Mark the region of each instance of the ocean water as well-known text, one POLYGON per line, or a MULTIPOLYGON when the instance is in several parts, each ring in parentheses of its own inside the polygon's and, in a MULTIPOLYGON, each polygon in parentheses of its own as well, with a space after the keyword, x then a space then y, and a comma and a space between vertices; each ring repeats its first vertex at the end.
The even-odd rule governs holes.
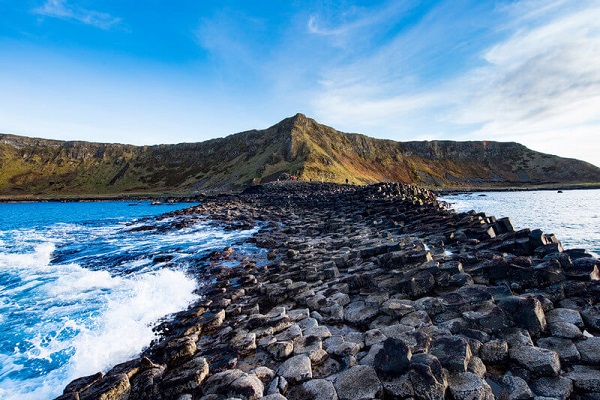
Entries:
MULTIPOLYGON (((179 230, 163 229, 144 231, 130 231, 134 227, 146 224, 142 219, 186 207, 191 204, 151 206, 146 202, 93 202, 89 203, 32 203, 0 204, 0 399, 50 399, 62 393, 64 386, 74 378, 106 370, 118 363, 133 358, 156 337, 151 328, 168 315, 184 309, 197 298, 195 291, 201 283, 192 278, 193 269, 204 267, 204 258, 209 252, 233 245, 234 249, 251 253, 257 250, 242 244, 243 239, 253 234, 256 229, 232 232, 223 230, 204 222, 179 230)), ((170 219, 160 219, 156 224, 167 227, 170 219)))
POLYGON ((534 229, 540 229, 546 233, 554 233, 561 242, 565 248, 584 248, 598 256, 600 255, 600 190, 596 189, 588 190, 565 190, 561 193, 555 190, 548 191, 491 192, 465 193, 445 196, 438 198, 449 203, 453 208, 460 212, 474 210, 498 217, 509 217, 515 229, 529 228, 534 229))

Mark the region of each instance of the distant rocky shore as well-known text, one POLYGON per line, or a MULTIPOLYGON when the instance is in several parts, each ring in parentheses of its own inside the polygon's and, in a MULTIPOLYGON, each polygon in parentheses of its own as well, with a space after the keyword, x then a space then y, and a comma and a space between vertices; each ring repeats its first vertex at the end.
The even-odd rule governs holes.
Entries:
POLYGON ((59 399, 161 399, 168 400, 271 399, 459 399, 600 398, 600 265, 600 261, 581 249, 564 250, 557 238, 537 230, 514 231, 508 218, 499 220, 481 213, 457 213, 442 206, 428 190, 401 184, 358 186, 294 182, 254 186, 241 194, 206 197, 201 205, 172 213, 175 227, 183 227, 201 218, 213 220, 230 230, 260 225, 261 230, 250 240, 266 251, 266 266, 249 259, 240 259, 234 267, 221 265, 220 260, 237 259, 229 248, 213 255, 210 266, 198 271, 200 280, 213 282, 204 288, 205 298, 156 328, 164 335, 138 358, 113 367, 108 373, 79 378, 68 385, 59 399))

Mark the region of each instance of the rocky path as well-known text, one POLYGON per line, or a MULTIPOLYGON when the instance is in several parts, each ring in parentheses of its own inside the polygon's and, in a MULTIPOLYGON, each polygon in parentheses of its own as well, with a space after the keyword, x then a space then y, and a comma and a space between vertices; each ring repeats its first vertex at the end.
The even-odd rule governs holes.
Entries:
MULTIPOLYGON (((263 229, 251 240, 268 251, 268 265, 259 268, 252 260, 241 260, 239 266, 206 268, 197 272, 203 279, 214 278, 204 299, 159 328, 166 336, 137 359, 114 367, 109 373, 80 378, 67 386, 61 399, 156 399, 173 400, 261 399, 461 399, 600 398, 600 336, 600 291, 599 260, 582 250, 564 250, 556 238, 536 230, 514 231, 508 219, 496 220, 481 213, 458 214, 441 206, 429 191, 399 184, 383 184, 361 187, 294 182, 256 187, 240 195, 208 198, 199 206, 176 213, 179 227, 204 217, 217 221, 230 230, 259 224, 263 229)), ((231 256, 225 251, 214 258, 231 256)))

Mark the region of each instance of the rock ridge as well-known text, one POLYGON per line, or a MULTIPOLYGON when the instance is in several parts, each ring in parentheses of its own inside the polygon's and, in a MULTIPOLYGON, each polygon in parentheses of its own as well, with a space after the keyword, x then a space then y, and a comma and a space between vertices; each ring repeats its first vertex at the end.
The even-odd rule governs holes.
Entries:
POLYGON ((246 258, 233 267, 220 265, 217 260, 231 257, 230 248, 214 255, 212 267, 198 269, 198 276, 214 283, 205 287, 203 299, 158 328, 164 335, 138 358, 116 366, 112 370, 73 381, 58 399, 162 399, 166 400, 271 399, 484 399, 571 398, 590 399, 600 397, 600 285, 598 269, 600 261, 582 249, 564 249, 556 237, 534 229, 514 230, 508 218, 498 219, 483 213, 457 213, 444 207, 429 190, 397 183, 360 186, 294 182, 285 182, 251 187, 241 194, 207 197, 201 205, 169 214, 179 228, 200 218, 216 221, 227 230, 259 225, 262 229, 250 240, 265 251, 266 265, 246 258))

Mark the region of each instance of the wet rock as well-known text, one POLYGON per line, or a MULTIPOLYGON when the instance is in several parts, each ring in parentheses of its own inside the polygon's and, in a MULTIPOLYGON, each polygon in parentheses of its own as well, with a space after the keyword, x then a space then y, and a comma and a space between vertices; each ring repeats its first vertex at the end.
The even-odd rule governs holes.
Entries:
POLYGON ((183 393, 186 392, 192 391, 199 387, 205 379, 209 372, 209 365, 207 361, 204 357, 196 357, 180 366, 167 372, 162 380, 161 387, 165 394, 174 397, 183 393))
POLYGON ((277 369, 277 374, 282 376, 288 381, 293 384, 301 383, 312 378, 312 368, 309 356, 305 354, 301 354, 290 358, 280 365, 277 369))
POLYGON ((79 400, 93 400, 97 399, 110 400, 124 400, 128 399, 131 388, 129 380, 126 374, 114 374, 105 376, 104 378, 92 384, 86 389, 79 393, 79 400))
POLYGON ((546 349, 529 346, 524 346, 522 347, 514 347, 509 350, 509 353, 511 360, 531 372, 537 374, 547 376, 555 376, 559 374, 561 368, 559 358, 556 352, 546 349))
POLYGON ((130 398, 142 400, 151 400, 159 397, 159 390, 160 388, 159 383, 164 374, 165 368, 164 366, 156 366, 142 371, 130 379, 131 387, 130 398))
POLYGON ((171 341, 165 348, 165 355, 169 364, 176 364, 186 360, 192 357, 195 353, 197 349, 196 343, 193 337, 182 337, 171 341))
POLYGON ((569 399, 573 390, 573 384, 571 380, 560 376, 555 377, 541 377, 531 382, 531 387, 535 395, 560 399, 569 399))
POLYGON ((365 365, 356 365, 347 370, 340 373, 336 376, 333 384, 340 400, 369 399, 376 399, 382 394, 382 384, 373 368, 365 365))
POLYGON ((205 394, 218 394, 230 397, 240 397, 249 400, 255 400, 263 397, 264 385, 257 376, 245 373, 240 370, 234 369, 218 373, 208 378, 203 386, 205 394))
POLYGON ((432 343, 430 353, 438 358, 442 366, 452 371, 456 371, 463 372, 467 371, 467 367, 472 354, 469 344, 464 338, 456 336, 448 336, 435 339, 432 343))
POLYGON ((63 392, 64 394, 72 392, 79 392, 84 390, 93 384, 101 380, 103 376, 102 372, 98 372, 98 373, 76 379, 69 383, 65 388, 63 392))
POLYGON ((376 371, 381 374, 389 374, 400 375, 409 367, 412 356, 411 351, 407 345, 399 339, 389 338, 383 342, 383 347, 376 355, 374 359, 373 365, 376 371))
POLYGON ((454 399, 459 400, 475 400, 480 399, 493 400, 494 398, 491 388, 484 379, 470 372, 462 372, 460 373, 452 374, 448 377, 449 389, 454 399))

